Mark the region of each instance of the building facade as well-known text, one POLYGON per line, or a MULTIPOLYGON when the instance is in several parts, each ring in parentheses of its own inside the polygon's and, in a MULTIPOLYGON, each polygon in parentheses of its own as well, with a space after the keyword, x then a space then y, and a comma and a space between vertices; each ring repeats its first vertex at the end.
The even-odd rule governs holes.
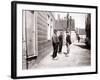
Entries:
POLYGON ((23 14, 23 29, 22 33, 23 31, 22 45, 23 43, 22 48, 23 46, 22 50, 23 48, 22 53, 22 69, 27 69, 31 68, 34 64, 38 64, 41 60, 42 59, 49 53, 50 53, 51 49, 52 49, 51 44, 52 46, 51 41, 51 39, 53 31, 55 24, 55 20, 51 12, 39 11, 27 11, 29 10, 25 11, 24 9, 23 14))

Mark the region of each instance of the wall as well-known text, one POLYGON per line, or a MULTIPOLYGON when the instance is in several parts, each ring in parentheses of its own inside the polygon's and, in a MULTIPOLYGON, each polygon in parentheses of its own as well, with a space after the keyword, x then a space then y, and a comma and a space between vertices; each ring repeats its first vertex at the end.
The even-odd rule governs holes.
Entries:
POLYGON ((35 11, 26 10, 24 11, 23 12, 23 29, 22 34, 23 32, 22 45, 23 43, 22 49, 23 47, 22 54, 22 64, 23 62, 22 68, 24 69, 28 68, 29 70, 33 65, 34 67, 35 62, 37 65, 46 55, 50 53, 52 49, 51 49, 52 47, 51 38, 48 41, 48 35, 51 37, 51 26, 52 28, 54 27, 53 23, 54 22, 56 21, 53 21, 55 19, 51 18, 54 16, 49 12, 35 11), (49 19, 50 19, 48 23, 48 13, 49 15, 49 19), (37 56, 37 59, 34 59, 34 56, 37 56), (51 19, 52 19, 53 22, 52 23, 51 24, 51 19), (48 33, 48 29, 50 33, 48 34, 48 33), (49 30, 48 28, 49 26, 49 30))
POLYGON ((22 34, 23 34, 22 39, 22 46, 23 44, 22 49, 22 68, 24 69, 29 68, 36 62, 34 61, 36 60, 32 59, 31 58, 38 55, 37 52, 36 47, 37 49, 37 44, 36 46, 37 41, 36 38, 37 40, 36 35, 37 31, 36 33, 35 20, 35 12, 33 11, 23 10, 22 15, 23 13, 22 17, 23 15, 23 19, 22 22, 23 20, 22 31, 23 29, 22 34), (30 58, 32 60, 29 60, 30 58))
POLYGON ((55 19, 53 13, 49 12, 47 12, 48 18, 48 22, 47 20, 48 25, 47 30, 48 34, 47 32, 47 39, 50 40, 51 40, 53 35, 53 31, 55 28, 55 19))
POLYGON ((51 49, 51 40, 48 41, 47 37, 48 33, 47 31, 48 29, 48 25, 47 12, 43 12, 37 11, 36 16, 37 14, 37 19, 36 17, 37 21, 36 19, 37 34, 38 40, 37 38, 38 44, 38 56, 36 61, 37 65, 40 61, 42 59, 49 53, 50 53, 51 49))

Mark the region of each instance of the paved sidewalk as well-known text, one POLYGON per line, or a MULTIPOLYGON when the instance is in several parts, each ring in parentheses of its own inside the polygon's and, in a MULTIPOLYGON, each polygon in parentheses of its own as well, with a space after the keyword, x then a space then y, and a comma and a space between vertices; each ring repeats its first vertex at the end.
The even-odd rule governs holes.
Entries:
POLYGON ((66 50, 66 46, 64 44, 62 51, 62 53, 60 54, 58 54, 58 59, 57 60, 53 60, 51 56, 52 54, 52 52, 50 53, 42 60, 41 61, 39 64, 33 66, 32 69, 35 68, 49 68, 56 67, 54 68, 58 67, 56 68, 61 67, 68 67, 83 66, 89 66, 91 62, 91 57, 90 50, 84 48, 85 44, 84 43, 80 43, 76 42, 72 44, 71 44, 70 48, 70 52, 68 56, 66 57, 64 53, 64 52, 68 51, 66 50))

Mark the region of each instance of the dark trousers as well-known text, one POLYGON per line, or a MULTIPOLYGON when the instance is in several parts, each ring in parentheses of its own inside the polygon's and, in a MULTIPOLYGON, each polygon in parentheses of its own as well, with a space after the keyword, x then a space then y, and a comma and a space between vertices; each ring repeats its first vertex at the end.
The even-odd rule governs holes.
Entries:
POLYGON ((69 53, 70 49, 70 47, 69 49, 70 43, 68 42, 66 43, 67 49, 67 53, 69 53))
POLYGON ((59 52, 63 51, 62 50, 62 47, 63 43, 61 42, 59 42, 59 52))
POLYGON ((53 43, 53 54, 52 56, 54 59, 57 55, 58 49, 58 43, 53 43))

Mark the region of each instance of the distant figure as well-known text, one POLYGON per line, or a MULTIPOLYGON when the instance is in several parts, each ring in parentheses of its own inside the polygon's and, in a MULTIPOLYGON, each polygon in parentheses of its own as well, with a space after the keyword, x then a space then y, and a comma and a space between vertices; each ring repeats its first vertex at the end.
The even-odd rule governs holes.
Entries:
POLYGON ((58 38, 59 38, 59 51, 57 52, 61 53, 62 52, 63 40, 63 32, 60 32, 60 34, 58 38))
POLYGON ((77 33, 76 35, 78 40, 79 43, 80 41, 80 37, 77 33))
POLYGON ((66 43, 67 49, 67 53, 65 53, 66 57, 68 53, 69 55, 70 48, 69 47, 71 43, 71 38, 69 33, 67 31, 66 34, 66 43))
POLYGON ((58 46, 59 40, 57 36, 57 30, 54 30, 54 33, 52 39, 53 51, 53 56, 52 54, 53 59, 58 59, 57 54, 58 50, 58 46))

